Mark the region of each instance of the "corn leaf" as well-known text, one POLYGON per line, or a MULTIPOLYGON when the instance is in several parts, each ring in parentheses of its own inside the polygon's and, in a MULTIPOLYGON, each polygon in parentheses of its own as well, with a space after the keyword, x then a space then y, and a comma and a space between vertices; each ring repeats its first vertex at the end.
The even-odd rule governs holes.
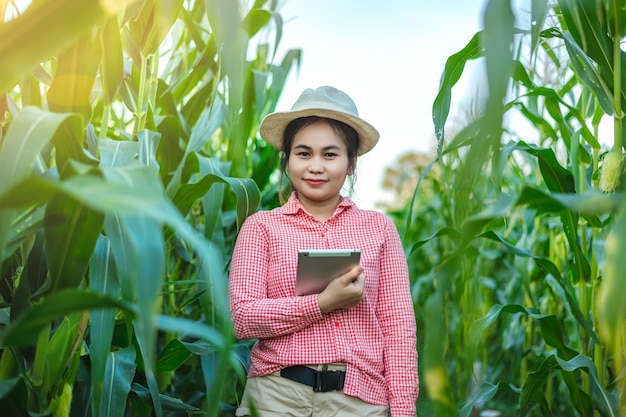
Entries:
POLYGON ((102 60, 100 69, 101 81, 104 103, 106 106, 110 106, 114 100, 121 84, 123 76, 123 50, 121 38, 121 31, 116 17, 107 20, 102 30, 100 40, 102 47, 102 60))
POLYGON ((452 95, 452 88, 460 79, 467 61, 478 58, 483 56, 483 50, 479 41, 483 34, 478 31, 472 38, 464 48, 447 59, 441 80, 439 90, 433 103, 432 116, 433 114, 434 129, 438 144, 438 155, 441 157, 445 135, 445 124, 449 114, 452 95))
POLYGON ((102 47, 99 41, 90 37, 85 37, 66 50, 58 57, 57 67, 52 84, 47 93, 47 100, 51 110, 60 113, 66 113, 73 112, 81 114, 86 124, 91 118, 91 105, 90 98, 95 81, 97 71, 100 65, 102 54, 102 47))
POLYGON ((0 92, 6 92, 18 81, 23 74, 33 71, 37 65, 68 49, 75 42, 87 34, 91 29, 100 24, 109 16, 116 12, 114 7, 121 7, 132 0, 118 0, 114 2, 108 2, 109 7, 103 7, 101 1, 95 0, 86 0, 78 2, 71 0, 44 0, 32 3, 22 15, 0 26, 0 60, 3 64, 0 68, 0 92), (44 26, 46 30, 39 30, 44 26))
MULTIPOLYGON (((10 200, 16 197, 14 191, 27 192, 27 190, 18 190, 15 186, 31 174, 36 160, 46 145, 53 141, 57 142, 66 141, 76 143, 75 139, 81 136, 82 126, 79 116, 73 115, 48 113, 33 107, 28 107, 20 111, 11 125, 0 149, 0 179, 0 200, 10 200), (12 188, 13 192, 8 191, 12 188)), ((7 253, 5 248, 11 223, 19 216, 16 212, 9 210, 0 210, 0 259, 5 259, 7 253)))
POLYGON ((125 415, 126 407, 126 401, 119 400, 127 398, 131 388, 131 382, 133 381, 136 369, 135 357, 136 357, 134 346, 130 346, 120 350, 110 352, 107 357, 105 375, 104 379, 105 383, 102 395, 103 400, 97 409, 95 403, 91 405, 94 416, 100 416, 121 417, 125 415))
POLYGON ((46 257, 49 269, 50 291, 71 287, 77 287, 82 281, 104 222, 103 215, 73 200, 68 200, 62 195, 58 195, 48 201, 44 221, 46 243, 45 244, 46 257))
POLYGON ((19 316, 0 332, 0 346, 25 346, 35 340, 40 330, 49 323, 65 315, 80 311, 106 308, 113 309, 119 309, 133 316, 137 315, 137 309, 130 303, 87 291, 82 291, 74 289, 66 289, 54 293, 44 298, 41 302, 19 316))
MULTIPOLYGON (((106 370, 108 360, 119 359, 109 355, 114 328, 116 312, 112 310, 96 310, 91 312, 90 317, 91 327, 90 325, 91 343, 89 347, 90 352, 93 405, 92 410, 100 410, 105 384, 114 384, 115 378, 107 379, 106 370)), ((110 241, 108 237, 101 235, 98 240, 89 266, 89 287, 91 291, 116 299, 120 298, 120 289, 117 278, 115 264, 112 253, 110 241)))

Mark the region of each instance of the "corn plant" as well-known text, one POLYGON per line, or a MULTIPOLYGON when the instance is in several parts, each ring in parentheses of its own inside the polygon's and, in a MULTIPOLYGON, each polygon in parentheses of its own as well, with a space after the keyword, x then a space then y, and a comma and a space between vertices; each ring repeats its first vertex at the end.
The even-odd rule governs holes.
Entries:
POLYGON ((238 227, 246 216, 277 197, 269 176, 276 166, 277 153, 256 137, 259 119, 274 109, 292 65, 299 64, 300 51, 291 50, 276 64, 275 52, 280 41, 282 22, 274 1, 258 0, 248 3, 219 0, 194 1, 122 0, 105 2, 94 0, 37 0, 20 12, 14 2, 0 1, 0 54, 0 245, 0 409, 4 415, 104 416, 189 414, 232 415, 245 375, 248 346, 233 339, 226 299, 227 264, 238 227))
POLYGON ((436 416, 468 416, 491 408, 504 416, 545 416, 549 415, 606 416, 626 415, 626 374, 625 359, 626 315, 623 244, 626 239, 623 112, 626 104, 626 76, 622 70, 626 55, 619 47, 625 34, 626 11, 621 2, 596 0, 533 1, 528 14, 518 16, 517 22, 526 21, 525 27, 516 27, 513 10, 507 1, 489 0, 484 11, 484 28, 446 62, 440 89, 433 105, 433 117, 438 144, 436 159, 423 173, 413 198, 405 210, 394 214, 402 231, 412 271, 416 313, 419 319, 423 409, 436 416), (453 136, 446 134, 453 89, 469 60, 483 60, 489 93, 482 114, 453 136), (600 138, 601 124, 612 120, 612 137, 600 138), (522 130, 511 119, 530 128, 522 130))

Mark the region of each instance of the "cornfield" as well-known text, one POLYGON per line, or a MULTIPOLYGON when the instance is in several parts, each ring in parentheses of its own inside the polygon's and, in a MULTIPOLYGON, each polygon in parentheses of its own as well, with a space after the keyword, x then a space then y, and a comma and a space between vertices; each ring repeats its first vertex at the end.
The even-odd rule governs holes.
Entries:
MULTIPOLYGON (((300 65, 300 49, 276 57, 283 24, 277 1, 179 0, 37 0, 22 8, 12 0, 0 0, 0 231, 0 411, 6 416, 233 416, 243 388, 251 343, 234 339, 226 299, 229 259, 240 223, 254 211, 278 206, 277 152, 258 137, 259 120, 274 110, 291 69, 300 65)), ((438 148, 430 164, 422 167, 411 198, 389 214, 395 220, 406 248, 418 327, 421 387, 418 415, 471 416, 490 411, 502 416, 626 416, 626 288, 625 273, 626 209, 624 166, 625 55, 620 46, 626 31, 626 7, 616 0, 532 1, 521 14, 506 0, 488 0, 484 14, 484 30, 468 38, 467 46, 443 63, 440 90, 432 105, 438 148), (480 113, 460 126, 451 126, 452 91, 470 60, 484 61, 489 95, 480 113), (511 120, 524 122, 528 128, 518 132, 511 120)))

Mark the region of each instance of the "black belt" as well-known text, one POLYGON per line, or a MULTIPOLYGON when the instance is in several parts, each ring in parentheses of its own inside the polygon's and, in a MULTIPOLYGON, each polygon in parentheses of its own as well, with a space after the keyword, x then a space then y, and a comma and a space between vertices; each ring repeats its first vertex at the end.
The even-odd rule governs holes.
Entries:
POLYGON ((307 385, 312 387, 314 392, 327 392, 335 390, 342 390, 344 386, 346 371, 325 370, 317 370, 301 365, 281 369, 280 375, 285 378, 307 385))

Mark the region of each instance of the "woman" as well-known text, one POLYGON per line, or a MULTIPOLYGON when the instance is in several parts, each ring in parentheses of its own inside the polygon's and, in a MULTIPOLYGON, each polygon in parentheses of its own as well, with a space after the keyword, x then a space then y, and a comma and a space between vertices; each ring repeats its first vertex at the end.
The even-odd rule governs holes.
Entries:
POLYGON ((354 174, 358 156, 372 149, 380 138, 377 130, 359 116, 353 101, 343 92, 332 87, 321 87, 315 90, 306 89, 290 111, 270 114, 262 122, 260 129, 262 138, 281 151, 281 169, 288 175, 294 190, 285 204, 273 210, 255 213, 244 222, 237 240, 232 258, 229 284, 230 302, 236 338, 257 340, 251 351, 251 369, 237 417, 250 415, 253 402, 260 416, 392 416, 414 416, 418 387, 415 317, 410 292, 406 260, 396 228, 389 218, 376 211, 361 210, 348 198, 339 194, 347 177, 354 174), (361 251, 360 265, 334 280, 319 294, 296 296, 295 289, 298 251, 308 249, 342 249, 355 248, 361 251))

